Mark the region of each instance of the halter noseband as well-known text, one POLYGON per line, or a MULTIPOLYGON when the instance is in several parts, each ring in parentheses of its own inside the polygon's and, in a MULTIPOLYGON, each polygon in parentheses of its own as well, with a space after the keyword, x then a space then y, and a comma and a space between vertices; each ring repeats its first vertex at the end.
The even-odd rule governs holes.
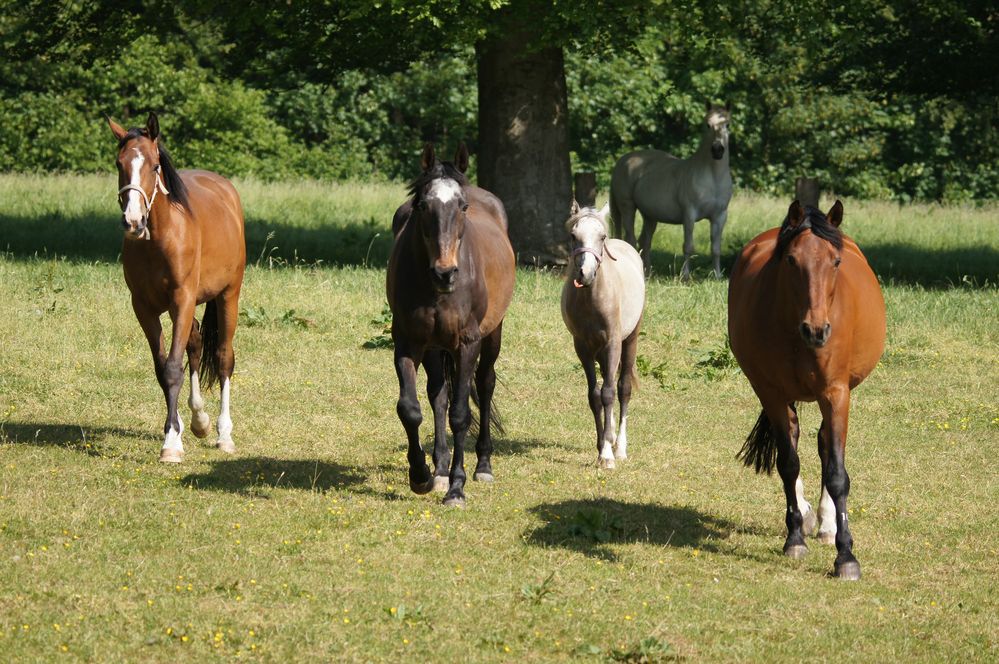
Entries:
POLYGON ((602 262, 604 253, 613 260, 617 260, 606 247, 606 243, 604 243, 601 248, 603 250, 599 253, 594 249, 589 247, 581 246, 573 250, 570 255, 570 259, 574 259, 581 254, 588 253, 592 254, 596 259, 599 266, 602 262))
POLYGON ((158 163, 154 170, 156 180, 151 197, 147 195, 140 185, 128 183, 119 190, 118 195, 119 204, 123 206, 123 214, 125 205, 122 196, 125 192, 134 190, 138 192, 141 196, 145 205, 145 210, 142 217, 143 225, 143 232, 139 239, 150 239, 150 234, 148 224, 150 212, 158 191, 162 191, 165 195, 169 194, 160 176, 160 166, 158 163))

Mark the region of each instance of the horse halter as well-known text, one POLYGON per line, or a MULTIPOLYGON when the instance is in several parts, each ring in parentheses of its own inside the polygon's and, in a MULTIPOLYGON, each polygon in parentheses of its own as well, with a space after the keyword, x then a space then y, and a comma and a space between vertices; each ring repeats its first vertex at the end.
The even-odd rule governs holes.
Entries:
POLYGON ((601 248, 601 252, 599 253, 595 250, 589 247, 581 246, 573 250, 570 255, 570 259, 574 259, 581 254, 588 253, 592 254, 596 259, 599 266, 602 262, 604 253, 613 260, 617 260, 606 247, 606 243, 604 243, 601 248))
POLYGON ((162 191, 167 196, 169 193, 161 178, 160 171, 160 164, 157 164, 154 170, 156 181, 154 185, 152 196, 147 196, 141 186, 129 183, 119 189, 118 196, 119 203, 124 213, 125 205, 123 195, 125 192, 133 190, 138 192, 142 197, 145 208, 142 218, 143 226, 143 232, 139 239, 150 239, 150 233, 148 224, 150 212, 158 191, 162 191))

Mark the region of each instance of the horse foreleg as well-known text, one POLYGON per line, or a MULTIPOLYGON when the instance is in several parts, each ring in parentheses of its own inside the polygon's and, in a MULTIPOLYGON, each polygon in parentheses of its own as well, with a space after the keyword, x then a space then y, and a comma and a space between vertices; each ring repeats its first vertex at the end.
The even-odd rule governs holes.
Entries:
POLYGON ((637 353, 637 344, 639 336, 640 321, 634 331, 623 341, 622 346, 620 375, 618 383, 618 396, 620 403, 620 424, 614 446, 614 451, 616 459, 627 459, 627 429, 628 409, 633 387, 634 370, 637 353))
POLYGON ((200 387, 199 375, 203 345, 202 337, 198 322, 195 318, 192 323, 187 346, 190 385, 189 406, 191 410, 191 431, 199 438, 205 438, 210 430, 210 419, 205 409, 204 402, 200 387))
MULTIPOLYGON (((815 512, 805 498, 804 486, 799 473, 799 475, 795 482, 795 495, 798 508, 803 518, 802 530, 804 535, 807 536, 813 532, 816 524, 816 517, 815 512)), ((800 428, 796 408, 793 403, 789 405, 789 436, 794 450, 797 451, 799 442, 800 428)))
POLYGON ((800 558, 807 554, 808 549, 804 539, 803 528, 803 516, 798 501, 798 486, 800 471, 800 461, 796 450, 797 422, 796 414, 787 403, 765 404, 766 415, 770 422, 777 449, 776 465, 783 484, 786 503, 786 515, 785 520, 788 534, 783 549, 786 556, 793 558, 800 558))
POLYGON ((231 379, 234 369, 234 353, 233 340, 238 319, 238 299, 240 287, 236 287, 219 295, 217 313, 218 317, 219 335, 218 357, 220 388, 220 412, 217 422, 218 438, 215 446, 221 451, 230 454, 236 451, 232 438, 233 425, 230 410, 230 399, 231 379))
POLYGON ((443 500, 443 505, 461 507, 465 505, 464 487, 466 479, 464 467, 464 448, 466 436, 471 423, 471 413, 469 402, 472 376, 482 343, 477 340, 460 345, 456 362, 456 375, 453 379, 454 392, 449 413, 449 422, 453 436, 453 453, 449 479, 450 481, 449 489, 443 500))
POLYGON ((683 245, 684 261, 681 272, 680 279, 687 282, 690 278, 690 268, 691 258, 695 251, 694 238, 694 230, 696 219, 692 218, 692 213, 688 213, 684 218, 683 225, 684 240, 683 245))
MULTIPOLYGON (((602 456, 602 444, 604 428, 602 409, 601 390, 597 384, 594 357, 587 347, 577 339, 574 339, 575 350, 583 368, 587 383, 587 393, 588 403, 594 419, 596 431, 596 444, 598 455, 598 466, 603 467, 605 462, 602 456)), ((613 455, 609 455, 610 468, 614 465, 613 455)))
POLYGON ((422 422, 422 415, 416 388, 416 370, 422 355, 422 349, 418 352, 412 351, 404 340, 393 334, 395 345, 394 364, 400 388, 397 404, 397 413, 406 432, 408 444, 407 457, 409 465, 409 479, 411 491, 418 494, 425 494, 433 490, 433 477, 427 464, 425 455, 419 440, 419 427, 422 422))
POLYGON ((722 277, 720 262, 722 233, 727 220, 727 208, 710 219, 711 229, 711 246, 714 270, 714 275, 717 279, 722 277))
POLYGON ((845 580, 858 580, 861 575, 860 565, 852 552, 853 540, 848 525, 847 499, 850 488, 850 479, 845 467, 845 448, 848 424, 850 392, 846 386, 836 386, 818 399, 820 409, 823 415, 824 441, 827 447, 827 460, 823 468, 823 483, 834 504, 836 515, 836 531, 835 540, 837 551, 834 567, 835 576, 845 580))
POLYGON ((476 447, 477 465, 472 478, 477 481, 492 482, 494 477, 491 465, 491 457, 493 446, 491 433, 492 407, 492 400, 496 382, 495 363, 500 352, 502 335, 502 322, 493 332, 482 340, 480 356, 475 378, 479 401, 480 422, 476 447))
POLYGON ((186 350, 194 318, 195 304, 194 298, 184 293, 178 293, 169 311, 173 325, 171 346, 163 367, 163 375, 166 388, 165 393, 167 404, 167 417, 164 426, 164 441, 160 457, 161 462, 178 463, 183 460, 184 450, 182 441, 183 425, 178 412, 178 400, 183 381, 183 356, 186 350))
POLYGON ((451 454, 448 448, 446 435, 447 431, 448 392, 446 386, 443 351, 431 351, 424 356, 423 365, 427 373, 427 395, 430 402, 434 418, 434 445, 432 457, 434 465, 434 490, 444 493, 449 489, 449 481, 448 477, 451 454))
POLYGON ((613 411, 616 394, 616 384, 621 358, 621 342, 619 337, 611 337, 606 347, 597 357, 602 376, 602 385, 600 391, 600 403, 603 413, 603 433, 600 445, 600 453, 599 462, 601 467, 611 469, 615 467, 613 450, 616 438, 616 429, 613 411))
POLYGON ((818 531, 816 536, 822 544, 831 545, 835 544, 836 530, 836 507, 825 485, 824 479, 831 447, 826 438, 828 427, 823 423, 819 430, 817 438, 823 478, 819 503, 818 531))
POLYGON ((164 373, 166 358, 164 349, 162 328, 158 313, 150 309, 133 297, 132 302, 133 310, 147 340, 153 358, 155 375, 166 400, 168 391, 164 373))

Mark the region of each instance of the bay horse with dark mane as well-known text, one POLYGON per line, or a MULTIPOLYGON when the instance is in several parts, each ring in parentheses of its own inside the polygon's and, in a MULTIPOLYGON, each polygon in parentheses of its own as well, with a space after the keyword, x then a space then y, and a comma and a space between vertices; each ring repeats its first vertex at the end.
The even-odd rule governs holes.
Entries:
POLYGON ((844 206, 837 200, 827 215, 812 207, 803 207, 795 200, 780 228, 766 231, 749 242, 741 252, 731 273, 728 301, 731 349, 764 407, 740 454, 746 465, 769 474, 775 465, 782 480, 787 508, 785 554, 796 559, 808 553, 804 537, 816 524, 815 513, 804 498, 797 447, 800 430, 795 402, 817 401, 823 420, 817 438, 822 470, 822 492, 818 519, 820 541, 837 545, 834 574, 844 580, 860 579, 860 566, 852 551, 853 540, 848 527, 846 500, 851 486, 844 462, 851 391, 872 372, 883 352, 886 330, 885 306, 878 281, 856 243, 840 231, 844 206))
POLYGON ((479 481, 492 482, 490 423, 496 423, 492 402, 495 379, 494 365, 500 351, 503 319, 512 298, 515 276, 515 257, 508 237, 506 212, 499 199, 486 190, 470 185, 464 174, 468 164, 468 151, 462 143, 453 163, 438 161, 432 145, 427 143, 421 156, 422 173, 410 185, 411 198, 398 209, 393 220, 394 242, 387 271, 387 297, 393 315, 392 334, 395 348, 394 363, 401 390, 396 409, 407 435, 410 488, 420 495, 434 490, 445 491, 444 505, 461 506, 465 504, 464 444, 472 420, 469 399, 477 396, 480 420, 476 444, 477 464, 473 477, 479 481), (417 394, 416 374, 421 363, 427 374, 427 392, 434 416, 433 475, 430 471, 418 436, 422 416, 417 394), (446 419, 453 433, 453 458, 447 447, 446 419))
POLYGON ((108 124, 119 144, 116 161, 124 236, 122 260, 132 306, 152 353, 156 375, 168 405, 160 462, 177 463, 183 461, 182 423, 178 413, 178 399, 183 380, 183 355, 187 352, 191 385, 189 404, 192 412, 191 429, 200 439, 208 435, 211 425, 200 390, 220 381, 221 409, 217 424, 217 449, 227 453, 235 453, 230 412, 230 382, 234 366, 233 339, 238 317, 238 302, 246 261, 243 212, 239 196, 229 180, 209 171, 175 169, 161 142, 157 115, 150 113, 145 127, 126 130, 107 117, 108 124), (174 327, 169 352, 165 352, 160 315, 167 311, 174 327), (195 320, 195 306, 206 303, 202 325, 195 320))

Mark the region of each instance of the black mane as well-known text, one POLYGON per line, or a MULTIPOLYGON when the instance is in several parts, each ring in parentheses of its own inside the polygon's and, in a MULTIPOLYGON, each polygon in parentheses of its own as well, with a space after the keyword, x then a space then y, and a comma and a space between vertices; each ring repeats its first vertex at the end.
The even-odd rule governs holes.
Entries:
MULTIPOLYGON (((178 171, 173 164, 170 155, 163 146, 157 143, 161 175, 172 202, 182 207, 190 213, 190 208, 188 192, 186 186, 182 180, 178 171)), ((138 137, 149 137, 146 128, 131 128, 119 142, 119 151, 129 141, 138 137)))
POLYGON ((437 161, 431 168, 415 178, 410 184, 408 192, 415 202, 421 200, 422 193, 428 184, 434 180, 446 177, 454 180, 463 187, 468 186, 469 182, 464 174, 456 168, 452 162, 443 161, 437 161))
POLYGON ((798 225, 793 227, 790 224, 790 216, 786 217, 779 230, 775 257, 781 258, 789 245, 800 233, 807 229, 811 230, 814 235, 830 243, 838 250, 842 250, 843 235, 839 228, 829 222, 826 215, 816 208, 811 206, 804 206, 804 217, 798 225))

